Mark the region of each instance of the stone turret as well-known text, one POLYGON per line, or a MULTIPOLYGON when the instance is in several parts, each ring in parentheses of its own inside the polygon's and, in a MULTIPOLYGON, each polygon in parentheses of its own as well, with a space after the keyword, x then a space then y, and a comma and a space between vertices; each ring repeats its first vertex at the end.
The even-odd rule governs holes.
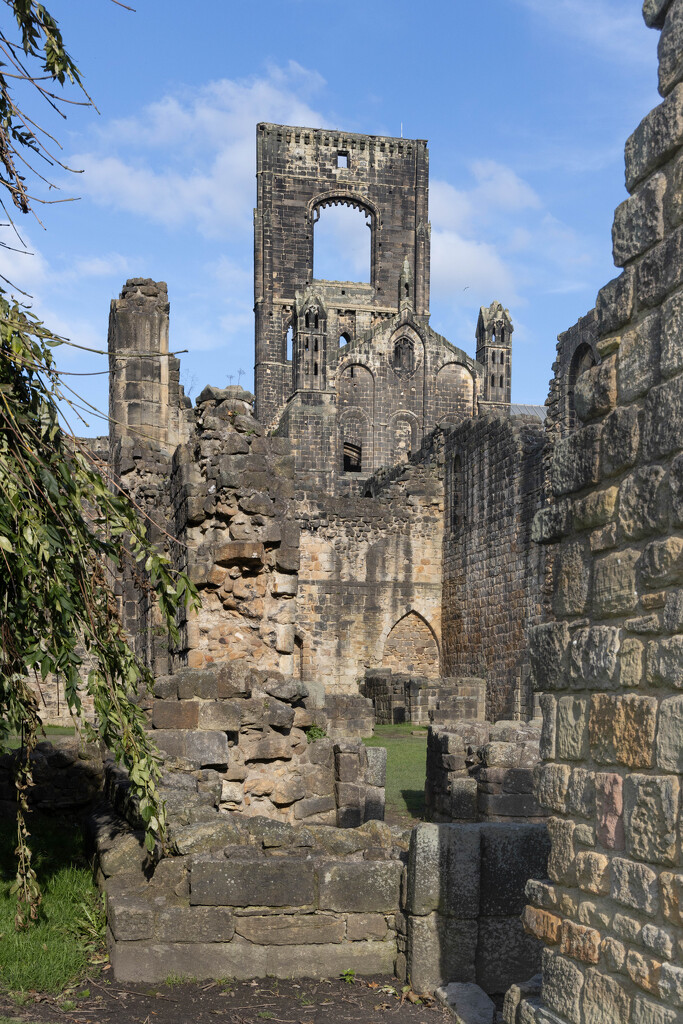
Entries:
POLYGON ((485 402, 510 404, 511 398, 511 339, 514 329, 509 312, 500 302, 494 301, 488 308, 481 307, 477 324, 476 335, 477 346, 476 359, 485 367, 483 397, 485 402))
POLYGON ((108 338, 110 381, 109 411, 110 419, 110 441, 114 443, 125 438, 156 444, 170 452, 185 438, 187 429, 184 411, 191 403, 186 399, 179 381, 180 362, 169 353, 169 306, 166 283, 134 277, 126 282, 119 298, 111 301, 108 338))

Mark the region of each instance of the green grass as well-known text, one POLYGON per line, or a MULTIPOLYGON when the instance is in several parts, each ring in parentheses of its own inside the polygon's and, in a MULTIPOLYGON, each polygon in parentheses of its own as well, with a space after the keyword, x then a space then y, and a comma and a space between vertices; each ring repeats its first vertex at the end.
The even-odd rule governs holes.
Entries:
MULTIPOLYGON (((43 730, 38 734, 38 743, 52 736, 74 736, 76 731, 74 726, 51 726, 43 726, 43 730)), ((8 749, 18 749, 21 744, 21 737, 17 734, 10 733, 6 740, 1 744, 8 749)))
POLYGON ((92 963, 93 956, 101 949, 104 920, 101 899, 93 883, 91 871, 84 855, 79 826, 68 820, 38 819, 34 813, 30 821, 33 862, 43 896, 37 920, 27 931, 17 932, 14 927, 15 901, 9 891, 16 873, 16 865, 13 851, 16 844, 16 823, 12 820, 0 819, 0 989, 12 992, 32 990, 54 993, 61 992, 85 973, 96 969, 92 963))
POLYGON ((424 789, 426 773, 426 751, 427 729, 420 729, 421 736, 414 736, 410 734, 420 728, 410 723, 395 725, 376 725, 373 737, 363 740, 369 746, 379 746, 387 748, 386 811, 386 821, 391 824, 411 824, 424 817, 424 789))

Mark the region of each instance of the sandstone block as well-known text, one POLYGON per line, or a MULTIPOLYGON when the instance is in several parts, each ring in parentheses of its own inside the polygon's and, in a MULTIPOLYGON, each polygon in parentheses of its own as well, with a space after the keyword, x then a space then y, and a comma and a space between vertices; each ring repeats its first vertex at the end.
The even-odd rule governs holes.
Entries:
POLYGON ((211 943, 216 942, 230 942, 235 932, 234 918, 231 911, 223 907, 201 907, 165 906, 155 911, 154 936, 156 941, 173 943, 181 940, 188 943, 201 942, 211 943))
POLYGON ((268 946, 315 945, 322 943, 339 943, 344 939, 345 925, 343 918, 314 913, 303 915, 281 915, 237 917, 235 924, 237 934, 252 942, 268 946))
POLYGON ((620 850, 624 848, 623 793, 623 780, 621 776, 615 773, 596 773, 595 778, 596 804, 596 839, 604 848, 620 850))
POLYGON ((641 566, 641 578, 646 586, 655 588, 669 584, 680 582, 683 576, 683 539, 671 535, 664 540, 651 542, 644 551, 641 566))
POLYGON ((302 860, 290 861, 279 858, 273 861, 230 861, 224 858, 219 860, 207 860, 195 859, 191 867, 190 882, 190 903, 194 906, 200 905, 238 907, 258 906, 269 907, 297 907, 313 905, 315 897, 313 865, 302 860))
POLYGON ((564 957, 553 953, 549 950, 545 950, 543 954, 543 982, 542 993, 544 1002, 553 1010, 572 1024, 582 1024, 581 1017, 581 996, 584 983, 584 977, 579 967, 564 957))
POLYGON ((358 941, 366 939, 376 939, 381 941, 386 938, 388 929, 385 917, 381 914, 375 913, 359 913, 346 915, 346 937, 352 941, 358 941))
POLYGON ((120 832, 115 831, 112 837, 98 840, 97 845, 99 867, 105 877, 133 870, 142 871, 147 859, 143 833, 125 830, 120 832))
MULTIPOLYGON (((683 355, 680 344, 681 331, 683 331, 683 293, 679 291, 669 298, 665 303, 662 310, 661 370, 663 377, 672 377, 683 368, 683 355)), ((679 161, 683 172, 683 161, 679 161)))
POLYGON ((198 707, 198 728, 202 730, 209 730, 238 732, 241 724, 241 711, 240 706, 242 702, 237 700, 204 701, 198 707))
POLYGON ((573 501, 572 512, 574 526, 580 530, 603 526, 611 521, 614 517, 618 492, 617 488, 613 486, 593 491, 583 498, 573 501))
POLYGON ((607 358, 604 362, 585 371, 577 380, 574 394, 575 408, 577 415, 582 422, 588 421, 604 415, 612 409, 616 403, 616 377, 614 361, 607 358))
POLYGON ((622 858, 614 857, 611 864, 612 871, 611 890, 611 898, 617 902, 642 912, 653 917, 657 913, 659 906, 659 897, 656 872, 644 864, 636 863, 622 858))
POLYGON ((193 732, 181 730, 154 730, 153 738, 160 750, 172 757, 184 758, 196 767, 226 766, 228 762, 228 745, 226 732, 193 732))
POLYGON ((676 1011, 641 995, 637 995, 633 1001, 631 1016, 630 1020, 632 1024, 676 1024, 676 1011))
POLYGON ((557 502, 553 505, 539 510, 535 514, 532 525, 532 540, 536 543, 550 543, 561 538, 569 531, 571 519, 569 502, 565 499, 557 502))
POLYGON ((577 853, 576 864, 577 881, 580 888, 585 891, 598 895, 604 895, 608 893, 610 888, 609 859, 603 854, 596 853, 592 851, 582 851, 577 853))
POLYGON ((676 636, 662 641, 653 641, 647 646, 646 663, 646 672, 647 680, 650 685, 683 688, 683 637, 676 636))
POLYGON ((425 915, 438 909, 442 915, 456 917, 463 921, 477 918, 479 907, 480 868, 480 827, 476 825, 447 825, 419 824, 411 832, 406 906, 408 914, 425 915))
POLYGON ((530 632, 530 655, 535 689, 540 691, 562 689, 569 685, 566 654, 569 646, 569 632, 566 623, 549 622, 532 628, 530 632))
POLYGON ((391 941, 380 942, 370 940, 358 942, 311 945, 283 945, 263 948, 267 953, 268 975, 280 978, 303 977, 330 978, 339 976, 342 972, 350 969, 359 975, 392 975, 396 956, 396 943, 391 941))
POLYGON ((400 883, 403 868, 399 862, 385 861, 365 861, 361 862, 330 862, 321 865, 318 872, 320 909, 356 912, 379 912, 392 913, 398 908, 400 883))
POLYGON ((560 951, 575 960, 586 963, 597 963, 599 959, 600 933, 595 930, 565 919, 562 923, 560 942, 560 951))
POLYGON ((522 922, 525 929, 538 939, 548 945, 555 945, 559 943, 562 923, 562 918, 545 910, 538 909, 526 904, 522 914, 522 922))
POLYGON ((667 96, 683 77, 683 11, 679 3, 674 2, 669 7, 662 29, 658 46, 659 68, 659 91, 662 96, 667 96))
POLYGON ((665 101, 647 115, 627 141, 625 149, 627 189, 631 192, 637 183, 670 157, 683 141, 683 86, 677 85, 665 101))
POLYGON ((623 267, 626 263, 644 252, 664 237, 664 217, 663 202, 667 184, 665 174, 659 173, 654 175, 635 193, 617 207, 612 228, 613 256, 615 265, 623 267))
POLYGON ((574 837, 575 825, 573 821, 557 818, 550 818, 547 825, 551 843, 551 848, 548 861, 548 875, 551 880, 561 885, 573 885, 575 881, 575 854, 574 837))
POLYGON ((630 856, 653 863, 674 865, 676 861, 676 838, 680 785, 677 779, 670 776, 651 776, 632 774, 625 780, 624 789, 626 848, 630 856))
POLYGON ((271 801, 277 806, 287 806, 305 797, 306 791, 303 780, 298 776, 284 779, 275 785, 270 794, 271 801))
POLYGON ((302 819, 330 812, 334 813, 336 809, 335 797, 331 794, 327 796, 313 797, 306 798, 297 802, 294 812, 297 819, 302 819))
POLYGON ((271 593, 275 596, 296 596, 298 588, 298 579, 296 575, 291 575, 280 572, 274 572, 271 578, 271 593))
POLYGON ((594 608, 596 615, 600 617, 633 612, 637 608, 636 567, 640 554, 637 550, 627 549, 617 552, 609 553, 595 560, 593 592, 594 596, 594 608))
POLYGON ((629 1019, 631 1000, 621 979, 615 979, 595 969, 588 969, 586 972, 582 998, 582 1004, 585 1024, 621 1024, 629 1019))
POLYGON ((595 689, 612 689, 617 685, 618 671, 618 656, 620 645, 619 631, 616 627, 596 626, 577 630, 573 633, 569 650, 570 656, 570 670, 572 679, 577 687, 595 689))
POLYGON ((366 752, 367 756, 367 766, 365 770, 365 782, 369 785, 379 787, 385 786, 386 780, 386 765, 387 753, 386 748, 380 747, 368 747, 366 752))
POLYGON ((599 291, 596 301, 597 329, 599 335, 604 335, 616 330, 630 320, 633 302, 633 272, 628 270, 612 280, 599 291))
POLYGON ((418 993, 431 994, 440 986, 454 981, 474 982, 476 976, 475 957, 478 929, 477 920, 454 922, 433 912, 427 916, 409 917, 407 951, 408 971, 413 989, 418 993))
POLYGON ((551 764, 539 766, 535 773, 535 796, 542 807, 561 813, 565 812, 567 808, 567 796, 570 774, 570 770, 567 765, 551 764))
POLYGON ((479 913, 480 917, 519 917, 525 905, 524 886, 529 877, 546 877, 549 843, 546 826, 542 825, 514 823, 508 824, 482 824, 481 831, 481 867, 479 913))
POLYGON ((551 482, 553 493, 556 497, 575 492, 599 481, 599 454, 600 428, 595 424, 576 431, 572 436, 557 443, 553 456, 551 471, 551 482))
MULTIPOLYGON (((683 379, 680 375, 670 380, 651 388, 645 399, 643 423, 643 444, 645 457, 651 461, 675 452, 679 449, 683 430, 683 379)), ((683 97, 683 84, 680 91, 683 97)))
POLYGON ((666 512, 667 496, 664 485, 665 471, 661 466, 650 466, 638 470, 623 481, 619 493, 619 525, 623 535, 629 539, 637 539, 662 529, 666 524, 666 512))
POLYGON ((656 754, 657 766, 662 770, 680 774, 683 773, 683 695, 664 699, 660 706, 659 724, 656 740, 656 754))
POLYGON ((554 566, 554 582, 553 609, 556 616, 581 615, 587 610, 590 588, 592 563, 589 550, 583 539, 566 542, 562 544, 556 556, 554 566))
POLYGON ((449 1009, 454 1020, 455 1024, 493 1024, 496 1009, 493 1001, 478 985, 471 983, 459 983, 455 982, 438 988, 435 993, 437 1000, 449 1009))
POLYGON ((570 814, 592 820, 594 815, 595 807, 595 798, 594 777, 592 771, 577 767, 570 770, 569 783, 567 791, 567 808, 570 814))
POLYGON ((107 902, 107 922, 113 936, 118 941, 131 941, 151 938, 153 931, 153 914, 150 905, 142 900, 122 894, 109 895, 107 902))
POLYGON ((644 0, 643 5, 643 16, 648 27, 662 29, 666 13, 671 3, 671 0, 644 0))
POLYGON ((577 761, 586 759, 588 752, 588 705, 585 699, 567 696, 559 698, 557 712, 557 756, 563 760, 577 761))
POLYGON ((263 564, 265 560, 265 550, 263 544, 255 542, 239 540, 233 540, 218 547, 215 553, 215 562, 219 565, 227 566, 240 565, 258 566, 263 564))
POLYGON ((669 1006, 683 1007, 683 968, 672 964, 662 964, 659 979, 659 995, 669 1006))
POLYGON ((543 718, 543 723, 539 746, 539 752, 541 759, 546 760, 554 759, 556 746, 556 700, 552 695, 546 694, 542 694, 539 699, 543 718))
POLYGON ((616 474, 634 465, 637 459, 640 443, 640 414, 638 409, 633 407, 615 409, 604 421, 601 439, 601 462, 603 474, 608 477, 616 474))
POLYGON ((183 977, 192 977, 198 980, 228 977, 237 981, 266 976, 267 947, 260 948, 246 942, 214 943, 189 942, 185 943, 115 942, 112 938, 107 942, 114 976, 120 982, 135 982, 160 983, 173 974, 183 977))

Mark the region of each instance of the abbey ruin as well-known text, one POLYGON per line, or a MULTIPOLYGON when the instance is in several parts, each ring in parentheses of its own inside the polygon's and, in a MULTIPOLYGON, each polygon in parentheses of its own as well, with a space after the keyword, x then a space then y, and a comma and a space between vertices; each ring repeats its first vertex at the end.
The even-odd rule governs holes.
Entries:
POLYGON ((97 443, 111 473, 148 513, 158 540, 198 586, 203 606, 181 623, 181 644, 172 648, 138 578, 118 581, 123 621, 157 679, 146 706, 163 757, 171 852, 150 866, 124 775, 111 765, 105 769, 107 798, 92 820, 99 881, 108 894, 109 945, 115 974, 122 980, 158 980, 174 969, 200 977, 335 976, 343 970, 399 974, 419 992, 441 991, 460 1020, 505 1024, 675 1024, 683 1019, 683 821, 680 780, 683 750, 683 0, 644 0, 644 20, 659 31, 659 104, 625 143, 627 198, 614 213, 613 252, 619 274, 599 291, 595 307, 559 337, 548 399, 540 408, 511 405, 513 319, 496 296, 482 297, 473 358, 429 327, 428 155, 426 142, 259 123, 255 224, 255 396, 239 387, 206 387, 192 406, 179 383, 179 362, 168 349, 169 301, 164 283, 131 278, 111 307, 109 328, 111 433, 97 443), (428 820, 409 829, 384 824, 385 752, 360 743, 377 721, 429 724, 426 801, 428 820), (313 228, 323 209, 338 203, 361 210, 371 231, 371 283, 324 281, 313 278, 313 228), (312 725, 326 735, 309 742, 312 725))

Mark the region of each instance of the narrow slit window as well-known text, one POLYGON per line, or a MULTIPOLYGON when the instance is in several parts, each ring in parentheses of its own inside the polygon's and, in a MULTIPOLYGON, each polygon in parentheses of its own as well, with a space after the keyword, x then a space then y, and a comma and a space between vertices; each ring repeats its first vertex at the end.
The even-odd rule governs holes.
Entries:
POLYGON ((293 327, 290 325, 287 331, 286 338, 286 357, 287 361, 291 361, 293 357, 293 327))
POLYGON ((495 377, 492 373, 491 378, 491 387, 495 387, 495 377))
POLYGON ((314 375, 317 376, 318 374, 318 361, 314 362, 314 375))
POLYGON ((504 378, 501 374, 500 379, 500 387, 503 388, 504 386, 504 378))

